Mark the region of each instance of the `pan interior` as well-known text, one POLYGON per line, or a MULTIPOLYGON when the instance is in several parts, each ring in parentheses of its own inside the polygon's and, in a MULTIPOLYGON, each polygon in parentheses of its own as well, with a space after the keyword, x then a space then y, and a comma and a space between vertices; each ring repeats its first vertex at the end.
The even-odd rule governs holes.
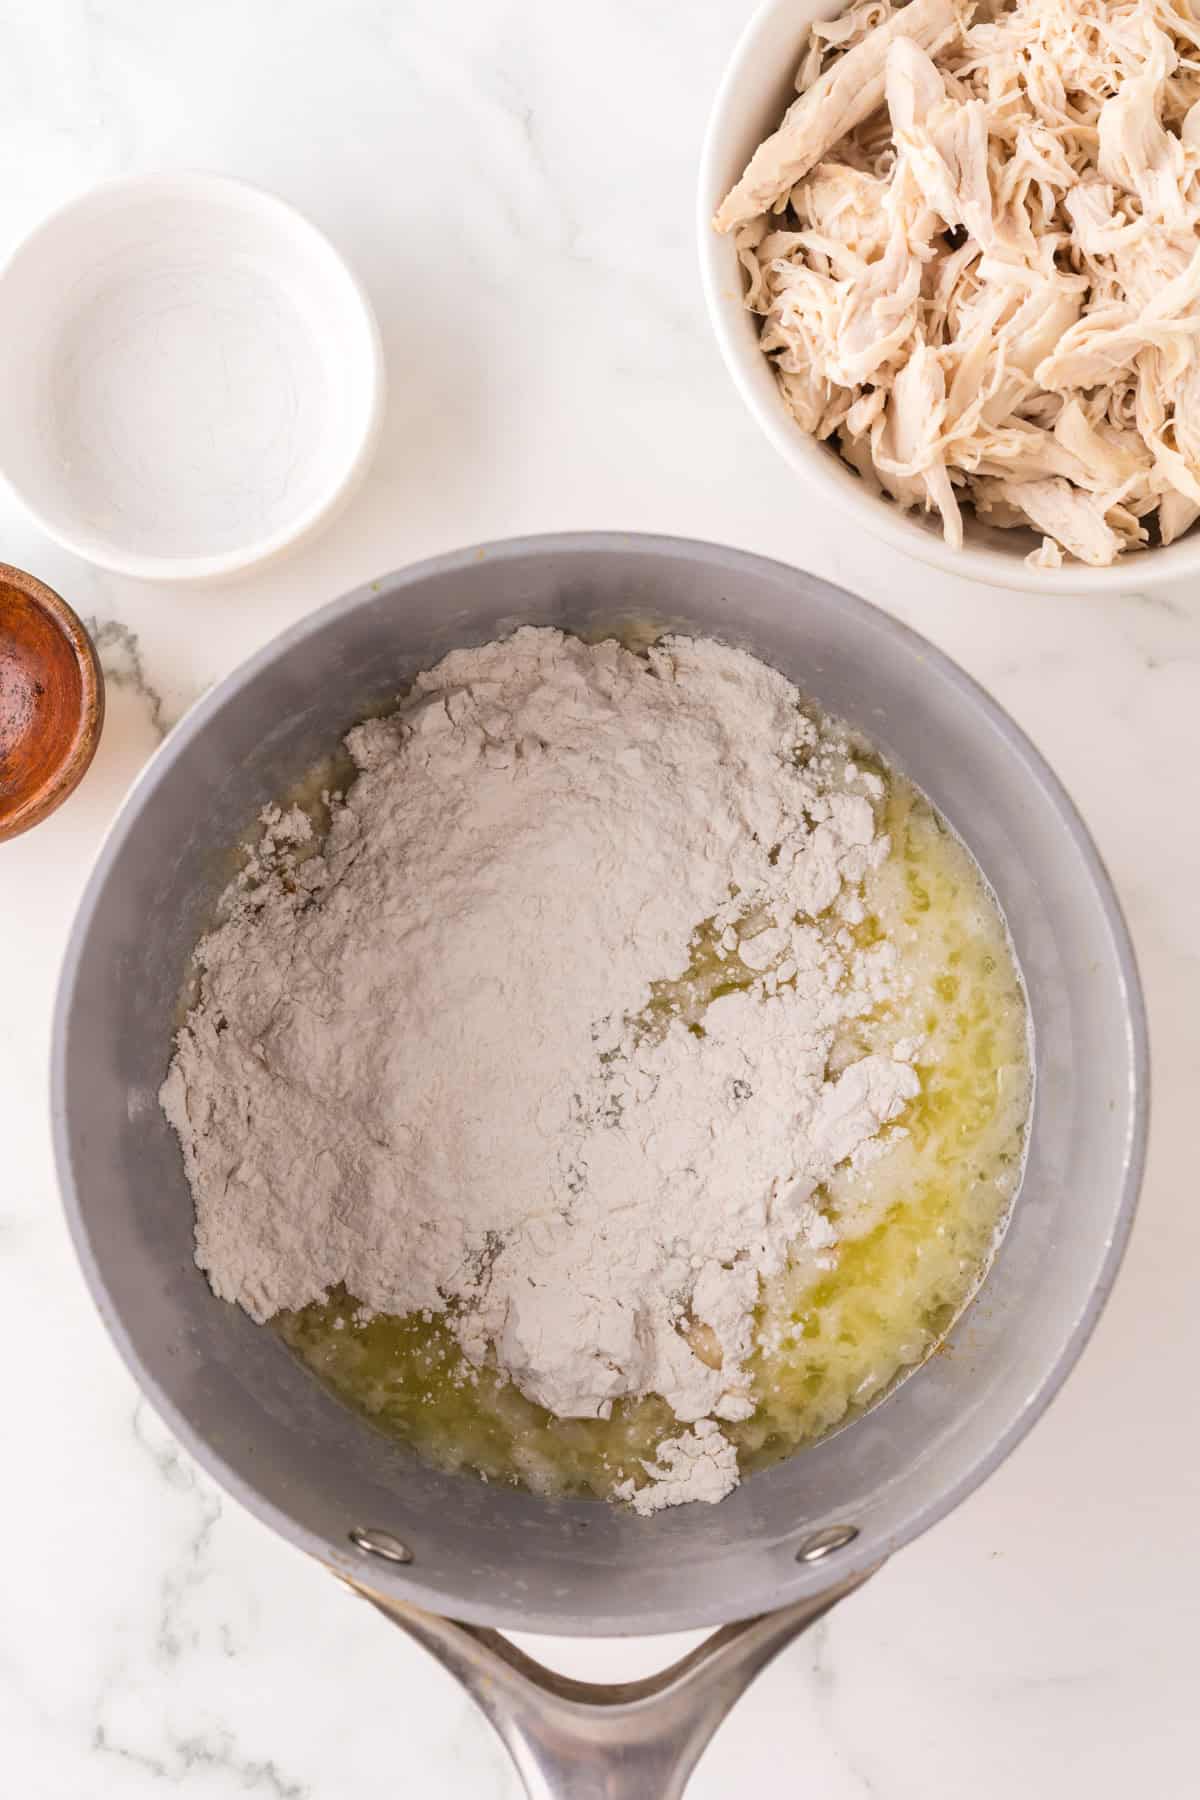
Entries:
POLYGON ((373 584, 288 632, 218 688, 179 726, 129 801, 92 876, 67 955, 56 1030, 54 1112, 60 1166, 76 1239, 98 1302, 132 1368, 188 1447, 240 1498, 305 1548, 379 1589, 479 1622, 566 1633, 668 1630, 751 1615, 868 1566, 926 1525, 984 1476, 1039 1410, 1081 1344, 1116 1265, 1136 1182, 1141 1136, 1140 1002, 1123 929, 1102 872, 1067 800, 1015 729, 958 670, 889 619, 825 583, 753 557, 673 540, 578 536, 527 541, 442 559, 373 584), (186 960, 228 875, 226 848, 244 835, 256 813, 356 721, 454 645, 486 642, 521 621, 598 635, 634 620, 707 633, 747 647, 869 738, 924 791, 972 850, 1004 909, 1028 990, 1037 1052, 1037 1096, 1023 1187, 988 1282, 946 1347, 875 1411, 792 1459, 753 1477, 719 1507, 688 1506, 646 1521, 592 1501, 553 1501, 440 1473, 374 1431, 322 1390, 273 1335, 214 1297, 192 1260, 192 1209, 176 1143, 157 1105, 186 960), (859 1536, 823 1564, 796 1563, 795 1550, 816 1527, 855 1524, 859 1536), (407 1567, 367 1557, 349 1539, 359 1527, 392 1531, 414 1554, 407 1567))

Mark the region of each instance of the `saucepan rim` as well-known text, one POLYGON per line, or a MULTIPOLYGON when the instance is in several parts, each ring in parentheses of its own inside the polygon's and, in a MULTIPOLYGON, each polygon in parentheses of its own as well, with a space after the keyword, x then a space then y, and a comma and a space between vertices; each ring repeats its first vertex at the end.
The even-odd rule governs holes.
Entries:
MULTIPOLYGON (((140 1354, 101 1273, 74 1174, 65 1106, 69 1030, 77 982, 97 903, 139 813, 143 798, 228 701, 269 665, 321 630, 335 617, 416 584, 492 561, 628 553, 669 558, 690 557, 729 574, 732 598, 738 574, 770 569, 787 579, 800 571, 756 554, 681 537, 617 532, 570 532, 520 537, 477 545, 421 561, 351 591, 298 621, 245 660, 190 709, 139 774, 96 854, 69 935, 54 1008, 50 1074, 54 1151, 70 1234, 94 1302, 127 1367, 187 1451, 228 1492, 277 1533, 338 1572, 435 1612, 448 1611, 444 1594, 423 1580, 419 1566, 387 1569, 312 1531, 267 1498, 214 1448, 164 1389, 153 1366, 140 1354)), ((1090 1338, 1118 1271, 1132 1224, 1145 1159, 1149 1094, 1149 1056, 1145 1006, 1130 934, 1106 867, 1069 794, 1030 739, 975 680, 916 631, 863 599, 825 583, 841 605, 884 639, 913 651, 971 702, 983 725, 1000 734, 1049 801, 1086 872, 1112 941, 1124 1009, 1129 1112, 1118 1203, 1098 1274, 1060 1349, 1017 1414, 979 1457, 914 1510, 887 1541, 868 1530, 825 1565, 796 1569, 778 1600, 788 1602, 865 1573, 893 1550, 927 1530, 992 1473, 1036 1422, 1060 1388, 1090 1338)), ((456 1616, 484 1626, 585 1635, 621 1631, 618 1621, 535 1613, 517 1617, 486 1602, 454 1606, 456 1616)), ((700 1591, 689 1615, 663 1614, 624 1628, 636 1634, 688 1629, 746 1616, 728 1605, 712 1605, 700 1591)), ((731 605, 730 628, 736 633, 737 611, 731 605)))

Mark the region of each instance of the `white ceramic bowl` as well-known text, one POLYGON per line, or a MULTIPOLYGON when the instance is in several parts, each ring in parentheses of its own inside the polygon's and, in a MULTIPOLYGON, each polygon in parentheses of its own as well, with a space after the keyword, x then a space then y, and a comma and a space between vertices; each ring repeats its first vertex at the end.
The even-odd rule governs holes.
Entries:
POLYGON ((890 545, 950 573, 1001 586, 1055 594, 1126 591, 1200 575, 1200 524, 1173 546, 1130 553, 1109 568, 1094 569, 1072 561, 1056 571, 1030 568, 1023 559, 1041 540, 1030 531, 997 531, 982 525, 964 508, 965 544, 958 552, 945 545, 938 520, 903 512, 894 502, 870 493, 833 450, 803 433, 783 403, 771 368, 758 347, 758 321, 743 305, 744 284, 731 237, 717 234, 710 223, 716 207, 737 180, 757 145, 776 128, 795 93, 794 79, 811 21, 843 12, 845 0, 766 0, 746 27, 716 95, 701 160, 698 196, 698 232, 701 268, 710 315, 725 362, 742 397, 764 432, 805 484, 890 545))
POLYGON ((232 178, 200 173, 158 173, 106 182, 53 213, 19 246, 0 277, 0 339, 5 347, 0 395, 0 470, 40 527, 88 562, 150 580, 217 580, 275 556, 325 521, 365 470, 377 436, 385 385, 377 323, 362 287, 318 229, 279 198, 232 178))

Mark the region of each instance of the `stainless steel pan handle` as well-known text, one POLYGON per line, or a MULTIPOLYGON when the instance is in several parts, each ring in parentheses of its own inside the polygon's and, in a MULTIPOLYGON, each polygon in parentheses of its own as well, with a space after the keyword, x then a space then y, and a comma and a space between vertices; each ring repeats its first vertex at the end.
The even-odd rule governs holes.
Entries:
POLYGON ((498 1632, 452 1621, 384 1597, 357 1583, 347 1583, 437 1658, 474 1698, 504 1742, 519 1772, 530 1800, 679 1800, 695 1763, 729 1709, 772 1658, 867 1578, 859 1575, 811 1600, 718 1630, 689 1655, 652 1677, 621 1684, 586 1684, 558 1674, 525 1655, 498 1632))

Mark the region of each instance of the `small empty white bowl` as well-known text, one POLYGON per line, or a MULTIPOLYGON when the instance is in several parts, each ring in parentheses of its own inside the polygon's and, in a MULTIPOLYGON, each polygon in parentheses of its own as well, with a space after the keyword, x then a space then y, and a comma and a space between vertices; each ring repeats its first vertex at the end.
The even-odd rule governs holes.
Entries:
POLYGON ((18 248, 0 278, 0 338, 6 349, 0 399, 0 470, 38 524, 59 543, 96 565, 148 580, 216 580, 265 561, 312 532, 344 500, 368 464, 383 413, 384 373, 378 326, 364 290, 322 233, 283 200, 238 180, 202 173, 159 173, 108 182, 53 213, 18 248))

